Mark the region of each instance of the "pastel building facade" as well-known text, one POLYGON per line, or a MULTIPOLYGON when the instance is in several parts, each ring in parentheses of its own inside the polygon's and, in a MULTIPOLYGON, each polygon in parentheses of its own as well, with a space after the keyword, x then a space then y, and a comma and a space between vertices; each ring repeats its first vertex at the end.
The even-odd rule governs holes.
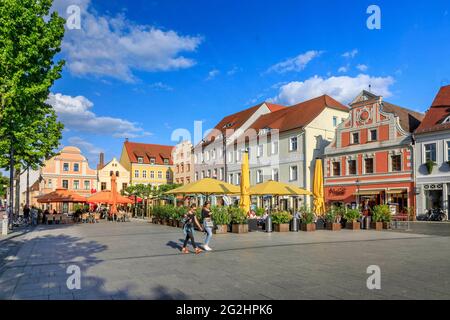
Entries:
POLYGON ((351 205, 355 207, 367 203, 371 206, 379 204, 390 204, 392 210, 398 213, 415 206, 414 159, 412 133, 420 124, 423 118, 423 114, 400 107, 384 101, 382 97, 364 90, 350 105, 351 110, 348 119, 337 127, 336 138, 325 150, 324 163, 324 174, 325 198, 328 205, 351 205))
POLYGON ((111 177, 114 173, 116 177, 117 191, 121 193, 129 186, 130 182, 130 172, 114 157, 111 161, 106 164, 103 164, 103 155, 101 155, 101 159, 99 164, 97 168, 97 174, 98 178, 97 185, 97 191, 111 190, 111 177))
POLYGON ((190 141, 182 141, 173 148, 172 155, 174 170, 174 183, 179 184, 187 184, 193 182, 194 172, 193 160, 193 156, 192 152, 193 146, 190 141))
POLYGON ((416 213, 418 215, 426 213, 429 209, 442 209, 446 214, 448 219, 449 210, 450 192, 450 86, 443 86, 439 91, 421 124, 414 133, 415 143, 415 151, 416 195, 417 202, 416 213), (426 163, 430 161, 434 164, 430 173, 428 170, 426 163))
POLYGON ((172 157, 172 152, 173 146, 129 142, 127 139, 123 146, 121 156, 119 161, 125 170, 130 172, 130 185, 143 184, 158 186, 173 183, 174 175, 174 167, 172 157))

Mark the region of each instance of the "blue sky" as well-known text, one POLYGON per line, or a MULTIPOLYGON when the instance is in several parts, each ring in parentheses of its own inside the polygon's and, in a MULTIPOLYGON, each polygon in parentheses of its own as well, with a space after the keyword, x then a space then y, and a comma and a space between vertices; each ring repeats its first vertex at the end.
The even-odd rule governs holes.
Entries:
POLYGON ((223 116, 266 100, 289 105, 327 92, 345 104, 370 84, 375 92, 383 95, 390 102, 416 110, 425 111, 441 85, 450 84, 450 1, 295 1, 171 0, 157 1, 55 0, 54 8, 67 18, 66 9, 71 4, 79 5, 81 12, 81 30, 67 30, 61 55, 67 62, 62 78, 54 85, 50 99, 66 127, 62 144, 79 146, 94 166, 99 151, 105 151, 107 160, 119 156, 124 138, 139 142, 170 144, 172 131, 178 127, 193 131, 194 121, 203 121, 204 129, 213 127, 223 116), (375 3, 381 8, 381 30, 370 30, 366 27, 367 7, 375 3))

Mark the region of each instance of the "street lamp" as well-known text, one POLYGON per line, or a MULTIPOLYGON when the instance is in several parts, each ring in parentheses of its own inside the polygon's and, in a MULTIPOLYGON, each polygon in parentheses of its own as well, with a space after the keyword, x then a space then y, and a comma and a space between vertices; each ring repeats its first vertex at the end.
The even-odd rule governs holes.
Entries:
POLYGON ((360 180, 358 179, 357 178, 355 183, 357 187, 357 208, 359 208, 360 198, 360 180))

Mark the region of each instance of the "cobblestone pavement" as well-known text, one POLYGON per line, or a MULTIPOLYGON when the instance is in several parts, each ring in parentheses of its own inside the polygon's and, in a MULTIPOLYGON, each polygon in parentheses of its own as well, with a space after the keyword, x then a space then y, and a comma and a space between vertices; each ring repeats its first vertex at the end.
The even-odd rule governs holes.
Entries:
MULTIPOLYGON (((339 232, 324 231, 289 233, 261 233, 215 235, 211 244, 215 251, 209 253, 181 255, 179 249, 183 235, 180 229, 135 221, 127 223, 116 223, 106 222, 90 225, 39 226, 31 231, 24 230, 0 240, 0 299, 386 299, 450 299, 450 281, 447 275, 450 269, 450 236, 450 224, 447 224, 447 234, 440 229, 437 235, 430 233, 358 231, 343 230, 339 232), (368 265, 378 265, 381 269, 381 290, 367 290, 366 281, 369 276, 366 272, 368 265), (66 271, 71 264, 81 268, 81 289, 69 290, 66 283, 69 276, 66 271)), ((203 235, 197 231, 195 240, 202 241, 203 235)))

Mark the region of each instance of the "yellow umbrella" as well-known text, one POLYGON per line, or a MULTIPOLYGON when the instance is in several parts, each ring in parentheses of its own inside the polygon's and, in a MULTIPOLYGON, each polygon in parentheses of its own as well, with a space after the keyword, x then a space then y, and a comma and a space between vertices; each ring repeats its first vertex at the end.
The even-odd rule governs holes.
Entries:
POLYGON ((240 189, 241 193, 240 200, 240 206, 246 213, 250 211, 250 195, 249 191, 250 187, 249 161, 247 152, 246 151, 243 155, 242 163, 241 176, 241 180, 240 189))
POLYGON ((208 178, 204 178, 206 179, 199 180, 164 193, 167 194, 201 194, 205 195, 220 194, 240 194, 240 188, 231 184, 219 180, 208 178))
POLYGON ((263 183, 255 185, 250 188, 250 195, 266 195, 285 196, 283 195, 289 196, 308 195, 312 195, 311 192, 293 185, 283 183, 276 181, 270 180, 263 183))
POLYGON ((323 215, 325 212, 324 191, 323 184, 323 177, 322 160, 320 159, 316 159, 315 167, 315 171, 313 185, 314 207, 314 212, 319 216, 323 215))

